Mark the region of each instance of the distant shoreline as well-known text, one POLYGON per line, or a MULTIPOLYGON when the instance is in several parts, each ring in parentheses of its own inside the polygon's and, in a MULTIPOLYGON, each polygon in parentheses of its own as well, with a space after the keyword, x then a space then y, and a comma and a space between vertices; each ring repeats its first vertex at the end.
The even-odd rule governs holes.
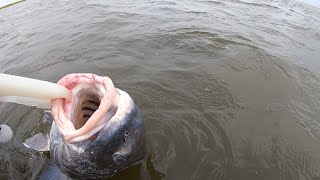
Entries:
POLYGON ((8 7, 21 2, 26 1, 24 0, 20 0, 16 1, 17 0, 13 1, 10 1, 6 3, 2 3, 4 4, 0 3, 0 10, 8 7))

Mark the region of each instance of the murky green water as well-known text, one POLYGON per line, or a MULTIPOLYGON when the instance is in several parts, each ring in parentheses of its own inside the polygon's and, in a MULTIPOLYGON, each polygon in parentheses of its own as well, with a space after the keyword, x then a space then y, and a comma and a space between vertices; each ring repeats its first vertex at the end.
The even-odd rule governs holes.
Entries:
MULTIPOLYGON (((252 1, 246 0, 208 1, 204 0, 158 1, 139 0, 135 1, 52 1, 29 0, 0 10, 0 72, 56 82, 66 74, 74 72, 89 72, 111 77, 117 87, 129 93, 143 112, 146 126, 149 152, 148 161, 148 169, 152 179, 235 179, 239 180, 274 179, 320 179, 320 48, 320 9, 316 7, 292 0, 252 1)), ((0 124, 5 123, 12 127, 14 134, 12 141, 6 144, 0 144, 0 179, 28 179, 37 178, 48 162, 48 154, 37 153, 24 147, 22 143, 28 138, 39 132, 47 132, 49 127, 42 123, 43 111, 36 108, 10 104, 0 104, 0 124)), ((140 179, 139 168, 135 166, 117 175, 114 179, 140 179)))

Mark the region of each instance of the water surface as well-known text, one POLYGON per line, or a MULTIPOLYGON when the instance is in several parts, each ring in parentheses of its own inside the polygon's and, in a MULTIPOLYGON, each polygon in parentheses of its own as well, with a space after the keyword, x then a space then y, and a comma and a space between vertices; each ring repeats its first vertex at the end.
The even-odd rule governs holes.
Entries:
MULTIPOLYGON (((0 72, 56 82, 66 74, 76 72, 89 72, 111 77, 116 87, 128 92, 143 112, 146 127, 149 153, 147 163, 151 179, 235 179, 239 180, 274 179, 320 179, 320 83, 319 79, 320 67, 320 9, 315 6, 292 0, 281 0, 261 1, 239 0, 213 1, 209 0, 153 1, 140 0, 134 1, 52 1, 29 0, 0 10, 0 72)), ((45 153, 38 153, 24 147, 22 143, 28 138, 39 132, 48 132, 49 127, 42 122, 43 111, 32 107, 10 104, 0 104, 0 123, 6 123, 14 130, 14 136, 11 142, 0 145, 0 179, 36 179, 47 165, 49 155, 45 153)), ((114 177, 114 179, 140 179, 139 167, 134 166, 114 177)))

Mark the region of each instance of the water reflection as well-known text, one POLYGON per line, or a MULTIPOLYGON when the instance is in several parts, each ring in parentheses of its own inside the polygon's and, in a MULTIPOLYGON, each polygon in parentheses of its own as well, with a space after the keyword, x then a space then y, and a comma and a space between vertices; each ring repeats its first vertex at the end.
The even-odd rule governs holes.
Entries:
POLYGON ((153 180, 159 180, 164 178, 165 176, 166 175, 160 172, 155 169, 151 159, 152 159, 151 155, 148 155, 145 161, 146 161, 146 167, 141 164, 139 164, 131 166, 125 170, 116 175, 111 178, 112 180, 129 179, 135 180, 142 179, 147 179, 149 178, 153 180))

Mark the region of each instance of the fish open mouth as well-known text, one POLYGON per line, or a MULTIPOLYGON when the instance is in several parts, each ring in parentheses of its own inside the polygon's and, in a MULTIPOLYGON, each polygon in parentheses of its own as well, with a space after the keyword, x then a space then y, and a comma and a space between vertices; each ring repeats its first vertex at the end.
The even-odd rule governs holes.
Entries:
POLYGON ((71 120, 76 130, 82 127, 87 121, 94 113, 99 107, 101 100, 101 96, 98 94, 99 93, 92 90, 84 89, 78 92, 76 98, 77 98, 77 102, 74 107, 71 116, 71 120))
POLYGON ((71 100, 67 102, 66 99, 52 99, 52 114, 59 129, 67 142, 72 143, 79 142, 93 137, 104 128, 117 111, 120 97, 119 93, 113 84, 110 78, 98 76, 94 74, 69 74, 60 79, 57 84, 64 86, 70 91, 72 96, 71 100))

